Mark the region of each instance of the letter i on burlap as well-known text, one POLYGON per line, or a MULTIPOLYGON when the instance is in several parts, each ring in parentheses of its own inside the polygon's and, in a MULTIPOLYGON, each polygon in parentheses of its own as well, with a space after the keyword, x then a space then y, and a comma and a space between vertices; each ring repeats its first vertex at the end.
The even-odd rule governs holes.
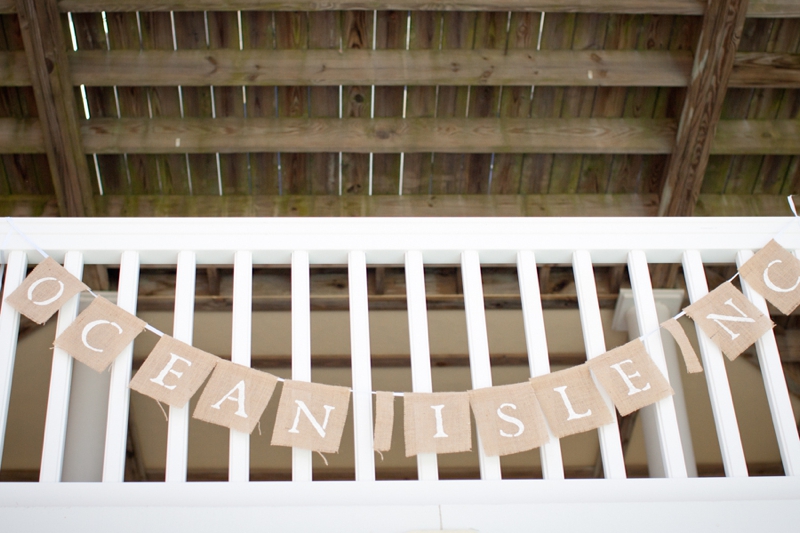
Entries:
POLYGON ((193 414, 193 418, 250 434, 256 426, 268 403, 278 382, 278 378, 270 374, 224 360, 219 359, 210 378, 199 399, 193 414))
POLYGON ((86 285, 70 273, 53 259, 48 257, 33 270, 16 290, 7 297, 5 301, 29 319, 38 324, 43 324, 72 297, 80 292, 89 289, 86 285))
POLYGON ((469 409, 469 397, 467 392, 444 392, 442 393, 404 393, 404 426, 405 456, 409 457, 422 453, 435 453, 439 454, 471 451, 471 423, 469 409))
POLYGON ((731 360, 736 359, 740 354, 774 326, 771 320, 761 312, 737 289, 729 281, 721 285, 696 302, 683 310, 722 351, 731 360))
POLYGON ((279 446, 296 447, 324 453, 338 453, 344 426, 349 408, 350 396, 350 389, 346 387, 288 380, 284 384, 278 408, 271 444, 279 446))
POLYGON ((583 364, 564 370, 530 379, 530 381, 552 433, 557 438, 591 430, 613 422, 613 414, 607 407, 591 376, 588 366, 583 364))

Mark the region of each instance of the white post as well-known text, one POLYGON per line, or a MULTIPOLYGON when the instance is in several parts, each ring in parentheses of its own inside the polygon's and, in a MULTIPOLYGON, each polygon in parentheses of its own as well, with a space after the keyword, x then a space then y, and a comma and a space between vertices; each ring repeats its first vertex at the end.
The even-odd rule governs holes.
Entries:
MULTIPOLYGON (((688 477, 697 477, 697 469, 682 382, 677 346, 668 332, 661 332, 662 345, 668 372, 668 379, 675 393, 673 399, 688 477)), ((665 477, 656 418, 653 406, 648 406, 639 411, 643 427, 650 477, 665 477)), ((613 322, 614 329, 622 331, 627 330, 629 339, 639 338, 640 333, 631 289, 621 289, 613 322)), ((657 290, 653 290, 659 324, 679 313, 684 294, 682 290, 657 290)))

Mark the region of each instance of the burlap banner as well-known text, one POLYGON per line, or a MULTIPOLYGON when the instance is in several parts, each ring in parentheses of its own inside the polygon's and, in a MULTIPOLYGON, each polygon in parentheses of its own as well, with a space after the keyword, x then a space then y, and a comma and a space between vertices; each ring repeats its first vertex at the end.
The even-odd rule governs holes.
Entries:
POLYGON ((54 345, 64 350, 74 358, 99 372, 104 371, 127 345, 129 345, 144 329, 147 323, 102 297, 97 297, 60 336, 55 339, 54 345))
POLYGON ((443 393, 404 393, 404 424, 405 456, 409 457, 422 453, 435 453, 439 454, 471 451, 471 427, 469 397, 466 392, 447 392, 443 393))
POLYGON ((768 244, 747 261, 739 270, 740 274, 747 282, 751 286, 784 314, 789 316, 800 304, 800 261, 774 240, 770 240, 768 244))
POLYGON ((670 333, 679 347, 681 351, 686 367, 687 373, 698 373, 704 371, 697 354, 681 325, 676 319, 672 318, 660 324, 660 326, 670 333))
POLYGON ((375 451, 382 452, 386 452, 390 450, 393 430, 394 416, 394 392, 378 391, 376 395, 375 417, 374 442, 373 446, 375 451))
POLYGON ((609 395, 622 416, 654 403, 675 393, 666 379, 652 360, 646 350, 641 340, 636 339, 591 360, 587 364, 603 388, 609 395))
POLYGON ((614 418, 595 385, 587 365, 583 364, 578 366, 530 379, 552 434, 558 438, 587 431, 613 422, 614 418))
POLYGON ((158 342, 129 384, 130 388, 166 404, 178 408, 183 407, 200 387, 220 359, 215 356, 168 336, 164 335, 158 342))
POLYGON ((199 399, 192 418, 216 424, 246 433, 252 433, 265 409, 279 380, 273 375, 227 361, 219 359, 210 378, 199 399))
POLYGON ((544 416, 530 382, 473 390, 469 392, 470 404, 475 417, 477 429, 481 439, 481 445, 488 456, 503 456, 537 448, 549 440, 549 436, 544 416))
POLYGON ((729 282, 726 282, 684 310, 721 350, 731 360, 736 359, 740 354, 774 326, 771 320, 760 312, 744 295, 729 282))
POLYGON ((88 290, 87 286, 70 273, 53 259, 48 257, 37 266, 33 270, 16 290, 6 298, 6 301, 22 314, 37 324, 43 324, 67 302, 70 298, 83 291, 88 290))
POLYGON ((350 388, 344 387, 288 380, 283 386, 271 442, 272 445, 303 448, 324 453, 338 453, 344 426, 348 412, 350 397, 350 388))

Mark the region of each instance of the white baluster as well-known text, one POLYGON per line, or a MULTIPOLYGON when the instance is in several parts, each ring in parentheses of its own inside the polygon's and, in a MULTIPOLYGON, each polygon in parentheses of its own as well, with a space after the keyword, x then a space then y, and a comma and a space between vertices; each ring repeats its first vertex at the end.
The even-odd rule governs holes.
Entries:
MULTIPOLYGON (((308 253, 304 251, 296 251, 292 253, 291 274, 291 292, 292 362, 292 380, 311 382, 311 346, 310 311, 310 282, 309 259, 308 253)), ((312 481, 312 455, 310 450, 292 447, 292 481, 312 481)))

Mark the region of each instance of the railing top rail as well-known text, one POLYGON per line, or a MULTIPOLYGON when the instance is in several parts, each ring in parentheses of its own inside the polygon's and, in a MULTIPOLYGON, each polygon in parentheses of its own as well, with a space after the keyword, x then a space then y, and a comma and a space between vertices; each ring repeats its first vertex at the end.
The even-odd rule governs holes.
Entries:
MULTIPOLYGON (((644 250, 649 262, 679 263, 683 250, 698 249, 704 262, 734 262, 737 250, 760 248, 781 232, 780 243, 789 248, 800 248, 800 223, 794 224, 791 217, 735 218, 316 218, 105 218, 101 219, 25 218, 14 219, 15 225, 40 247, 61 261, 66 250, 83 251, 87 263, 117 263, 122 250, 139 251, 142 264, 175 264, 178 250, 196 251, 198 264, 230 264, 237 250, 252 250, 254 264, 290 264, 292 250, 308 250, 311 264, 346 264, 349 250, 364 250, 370 264, 402 264, 405 251, 421 250, 426 264, 458 264, 462 250, 477 250, 483 264, 514 264, 518 250, 531 249, 537 251, 537 260, 546 263, 570 263, 572 250, 589 249, 594 263, 624 263, 630 250, 644 250)), ((5 249, 28 250, 31 261, 38 262, 42 257, 4 221, 0 219, 0 233, 6 234, 5 249)))

